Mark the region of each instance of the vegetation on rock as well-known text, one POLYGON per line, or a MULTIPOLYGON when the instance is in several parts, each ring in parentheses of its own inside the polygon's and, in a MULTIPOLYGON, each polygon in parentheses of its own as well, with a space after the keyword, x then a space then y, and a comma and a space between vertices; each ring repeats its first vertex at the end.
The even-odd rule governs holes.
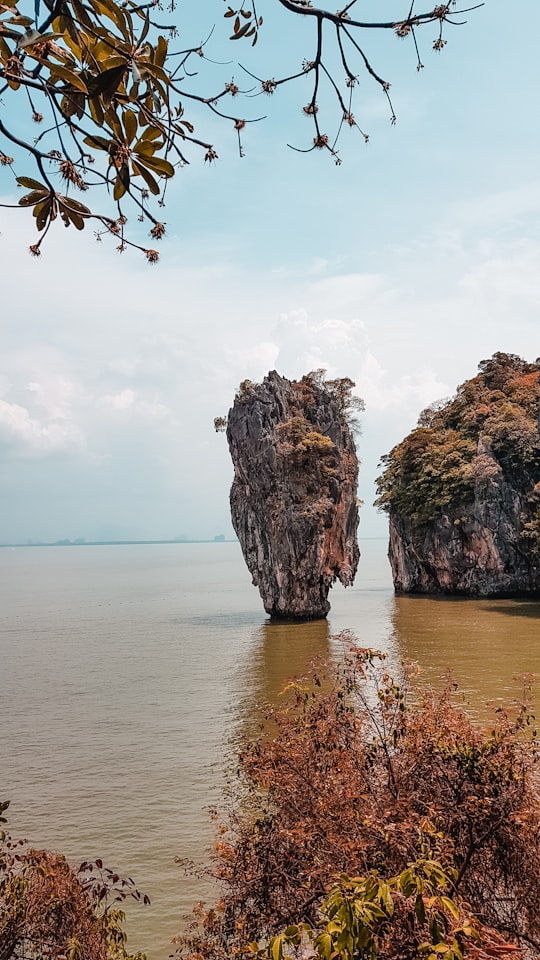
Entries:
POLYGON ((536 732, 528 707, 521 703, 512 715, 499 711, 488 730, 475 727, 453 701, 451 688, 411 700, 406 690, 414 669, 408 668, 399 684, 385 671, 382 654, 351 646, 340 668, 321 665, 307 678, 290 684, 288 700, 270 711, 260 737, 245 744, 240 756, 239 783, 231 788, 229 810, 216 816, 219 832, 212 872, 221 885, 221 899, 214 908, 197 907, 188 931, 178 940, 178 954, 191 960, 223 960, 230 957, 317 957, 321 960, 431 960, 514 956, 518 958, 540 951, 540 806, 535 786, 536 732))
MULTIPOLYGON (((384 471, 377 481, 378 497, 376 504, 384 510, 410 520, 416 524, 427 524, 454 508, 465 508, 473 501, 476 491, 492 487, 507 478, 540 505, 540 443, 539 426, 540 404, 540 360, 529 364, 515 355, 498 352, 491 359, 480 362, 478 375, 461 385, 452 399, 429 407, 420 415, 418 426, 382 460, 384 471)), ((537 505, 533 520, 527 517, 524 535, 534 539, 540 532, 540 516, 537 505)))

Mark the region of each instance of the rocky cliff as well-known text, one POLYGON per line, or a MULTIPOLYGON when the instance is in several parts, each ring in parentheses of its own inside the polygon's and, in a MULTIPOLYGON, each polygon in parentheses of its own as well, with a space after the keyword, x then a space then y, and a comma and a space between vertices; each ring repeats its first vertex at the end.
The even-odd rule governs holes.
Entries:
POLYGON ((539 384, 540 362, 528 363, 513 355, 499 353, 479 365, 479 374, 459 387, 455 398, 423 411, 417 428, 382 461, 386 469, 378 481, 378 505, 388 512, 390 524, 389 554, 396 591, 481 597, 514 596, 540 596, 540 388, 539 384))
POLYGON ((346 587, 353 582, 359 558, 357 492, 358 461, 348 421, 351 407, 356 404, 350 389, 355 385, 349 380, 324 382, 321 372, 308 375, 300 381, 290 381, 272 370, 260 385, 243 382, 228 416, 227 437, 234 466, 234 477, 230 497, 232 520, 254 583, 258 587, 267 613, 278 618, 316 619, 325 617, 329 610, 328 593, 333 582, 338 578, 346 587))

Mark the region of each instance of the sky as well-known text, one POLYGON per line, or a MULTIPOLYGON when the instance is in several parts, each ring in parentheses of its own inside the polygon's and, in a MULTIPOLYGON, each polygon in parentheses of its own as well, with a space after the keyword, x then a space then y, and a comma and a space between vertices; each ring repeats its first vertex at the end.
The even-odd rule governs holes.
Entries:
MULTIPOLYGON (((372 507, 379 459, 413 427, 421 410, 475 374, 478 362, 500 349, 534 360, 540 355, 540 201, 537 39, 540 29, 538 0, 521 0, 518 11, 501 0, 488 0, 482 8, 460 17, 467 25, 453 28, 443 53, 432 52, 433 26, 419 32, 424 69, 417 73, 412 46, 390 34, 371 34, 366 43, 379 71, 391 81, 397 125, 390 125, 387 103, 375 84, 362 80, 354 113, 371 138, 366 146, 356 130, 344 130, 339 167, 326 152, 296 153, 287 144, 308 145, 312 132, 301 110, 308 88, 285 86, 272 98, 248 98, 245 115, 268 117, 246 128, 242 159, 230 124, 194 114, 198 133, 214 140, 220 159, 209 167, 197 155, 171 182, 163 215, 168 227, 158 266, 149 266, 138 252, 116 253, 113 244, 57 226, 38 259, 26 252, 37 236, 29 213, 0 208, 0 251, 3 281, 0 326, 0 543, 66 539, 232 538, 228 499, 232 470, 225 435, 214 433, 213 417, 227 413, 241 380, 260 381, 271 368, 292 379, 318 367, 353 379, 366 404, 357 446, 360 459, 361 537, 385 536, 387 520, 372 507)), ((304 23, 276 11, 274 0, 258 3, 265 20, 256 50, 228 43, 221 0, 183 1, 177 12, 182 42, 199 42, 216 23, 208 49, 216 61, 238 56, 261 76, 276 76, 311 56, 312 41, 304 23)), ((408 4, 361 1, 362 15, 400 16, 408 4)), ((245 74, 232 62, 207 68, 245 86, 245 74)), ((13 178, 0 167, 0 196, 13 203, 13 178)), ((321 123, 337 116, 321 97, 321 123)))

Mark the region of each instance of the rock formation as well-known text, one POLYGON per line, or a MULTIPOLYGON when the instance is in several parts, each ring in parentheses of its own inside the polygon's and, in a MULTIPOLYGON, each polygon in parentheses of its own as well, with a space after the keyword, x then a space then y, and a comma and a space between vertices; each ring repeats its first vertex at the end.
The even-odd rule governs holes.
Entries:
POLYGON ((460 386, 454 399, 427 409, 420 417, 419 426, 383 460, 386 469, 378 481, 378 504, 389 513, 390 529, 389 555, 396 591, 435 594, 458 594, 476 597, 519 596, 540 596, 540 388, 539 384, 540 362, 526 363, 517 356, 499 353, 479 365, 480 374, 460 386))
POLYGON ((359 560, 357 491, 358 461, 348 421, 350 409, 360 403, 350 392, 354 384, 349 380, 324 382, 321 370, 298 381, 290 381, 272 370, 260 385, 243 382, 228 416, 227 437, 234 466, 234 477, 230 497, 232 521, 254 584, 258 587, 267 613, 278 618, 316 619, 325 617, 329 610, 328 593, 333 582, 338 578, 346 587, 353 582, 359 560))

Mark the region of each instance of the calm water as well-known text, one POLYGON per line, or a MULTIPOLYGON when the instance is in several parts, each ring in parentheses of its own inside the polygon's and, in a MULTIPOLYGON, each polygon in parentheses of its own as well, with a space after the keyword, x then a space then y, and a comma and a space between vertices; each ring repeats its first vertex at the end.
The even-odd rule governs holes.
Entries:
POLYGON ((39 844, 61 849, 76 861, 101 856, 108 865, 131 875, 152 899, 151 907, 130 912, 130 947, 146 950, 149 960, 162 960, 170 954, 169 940, 179 930, 181 917, 205 890, 173 863, 174 855, 202 860, 213 836, 205 807, 219 799, 227 763, 234 754, 234 739, 257 718, 259 701, 275 698, 288 677, 302 672, 314 656, 332 654, 338 646, 331 636, 349 627, 363 644, 386 650, 396 664, 401 657, 420 661, 425 682, 437 682, 451 667, 474 713, 483 714, 486 702, 509 701, 516 693, 513 674, 540 673, 540 604, 515 601, 483 602, 394 598, 384 541, 364 541, 356 588, 332 590, 332 611, 328 621, 297 626, 269 624, 236 544, 206 544, 0 549, 0 799, 12 799, 9 828, 39 844))

